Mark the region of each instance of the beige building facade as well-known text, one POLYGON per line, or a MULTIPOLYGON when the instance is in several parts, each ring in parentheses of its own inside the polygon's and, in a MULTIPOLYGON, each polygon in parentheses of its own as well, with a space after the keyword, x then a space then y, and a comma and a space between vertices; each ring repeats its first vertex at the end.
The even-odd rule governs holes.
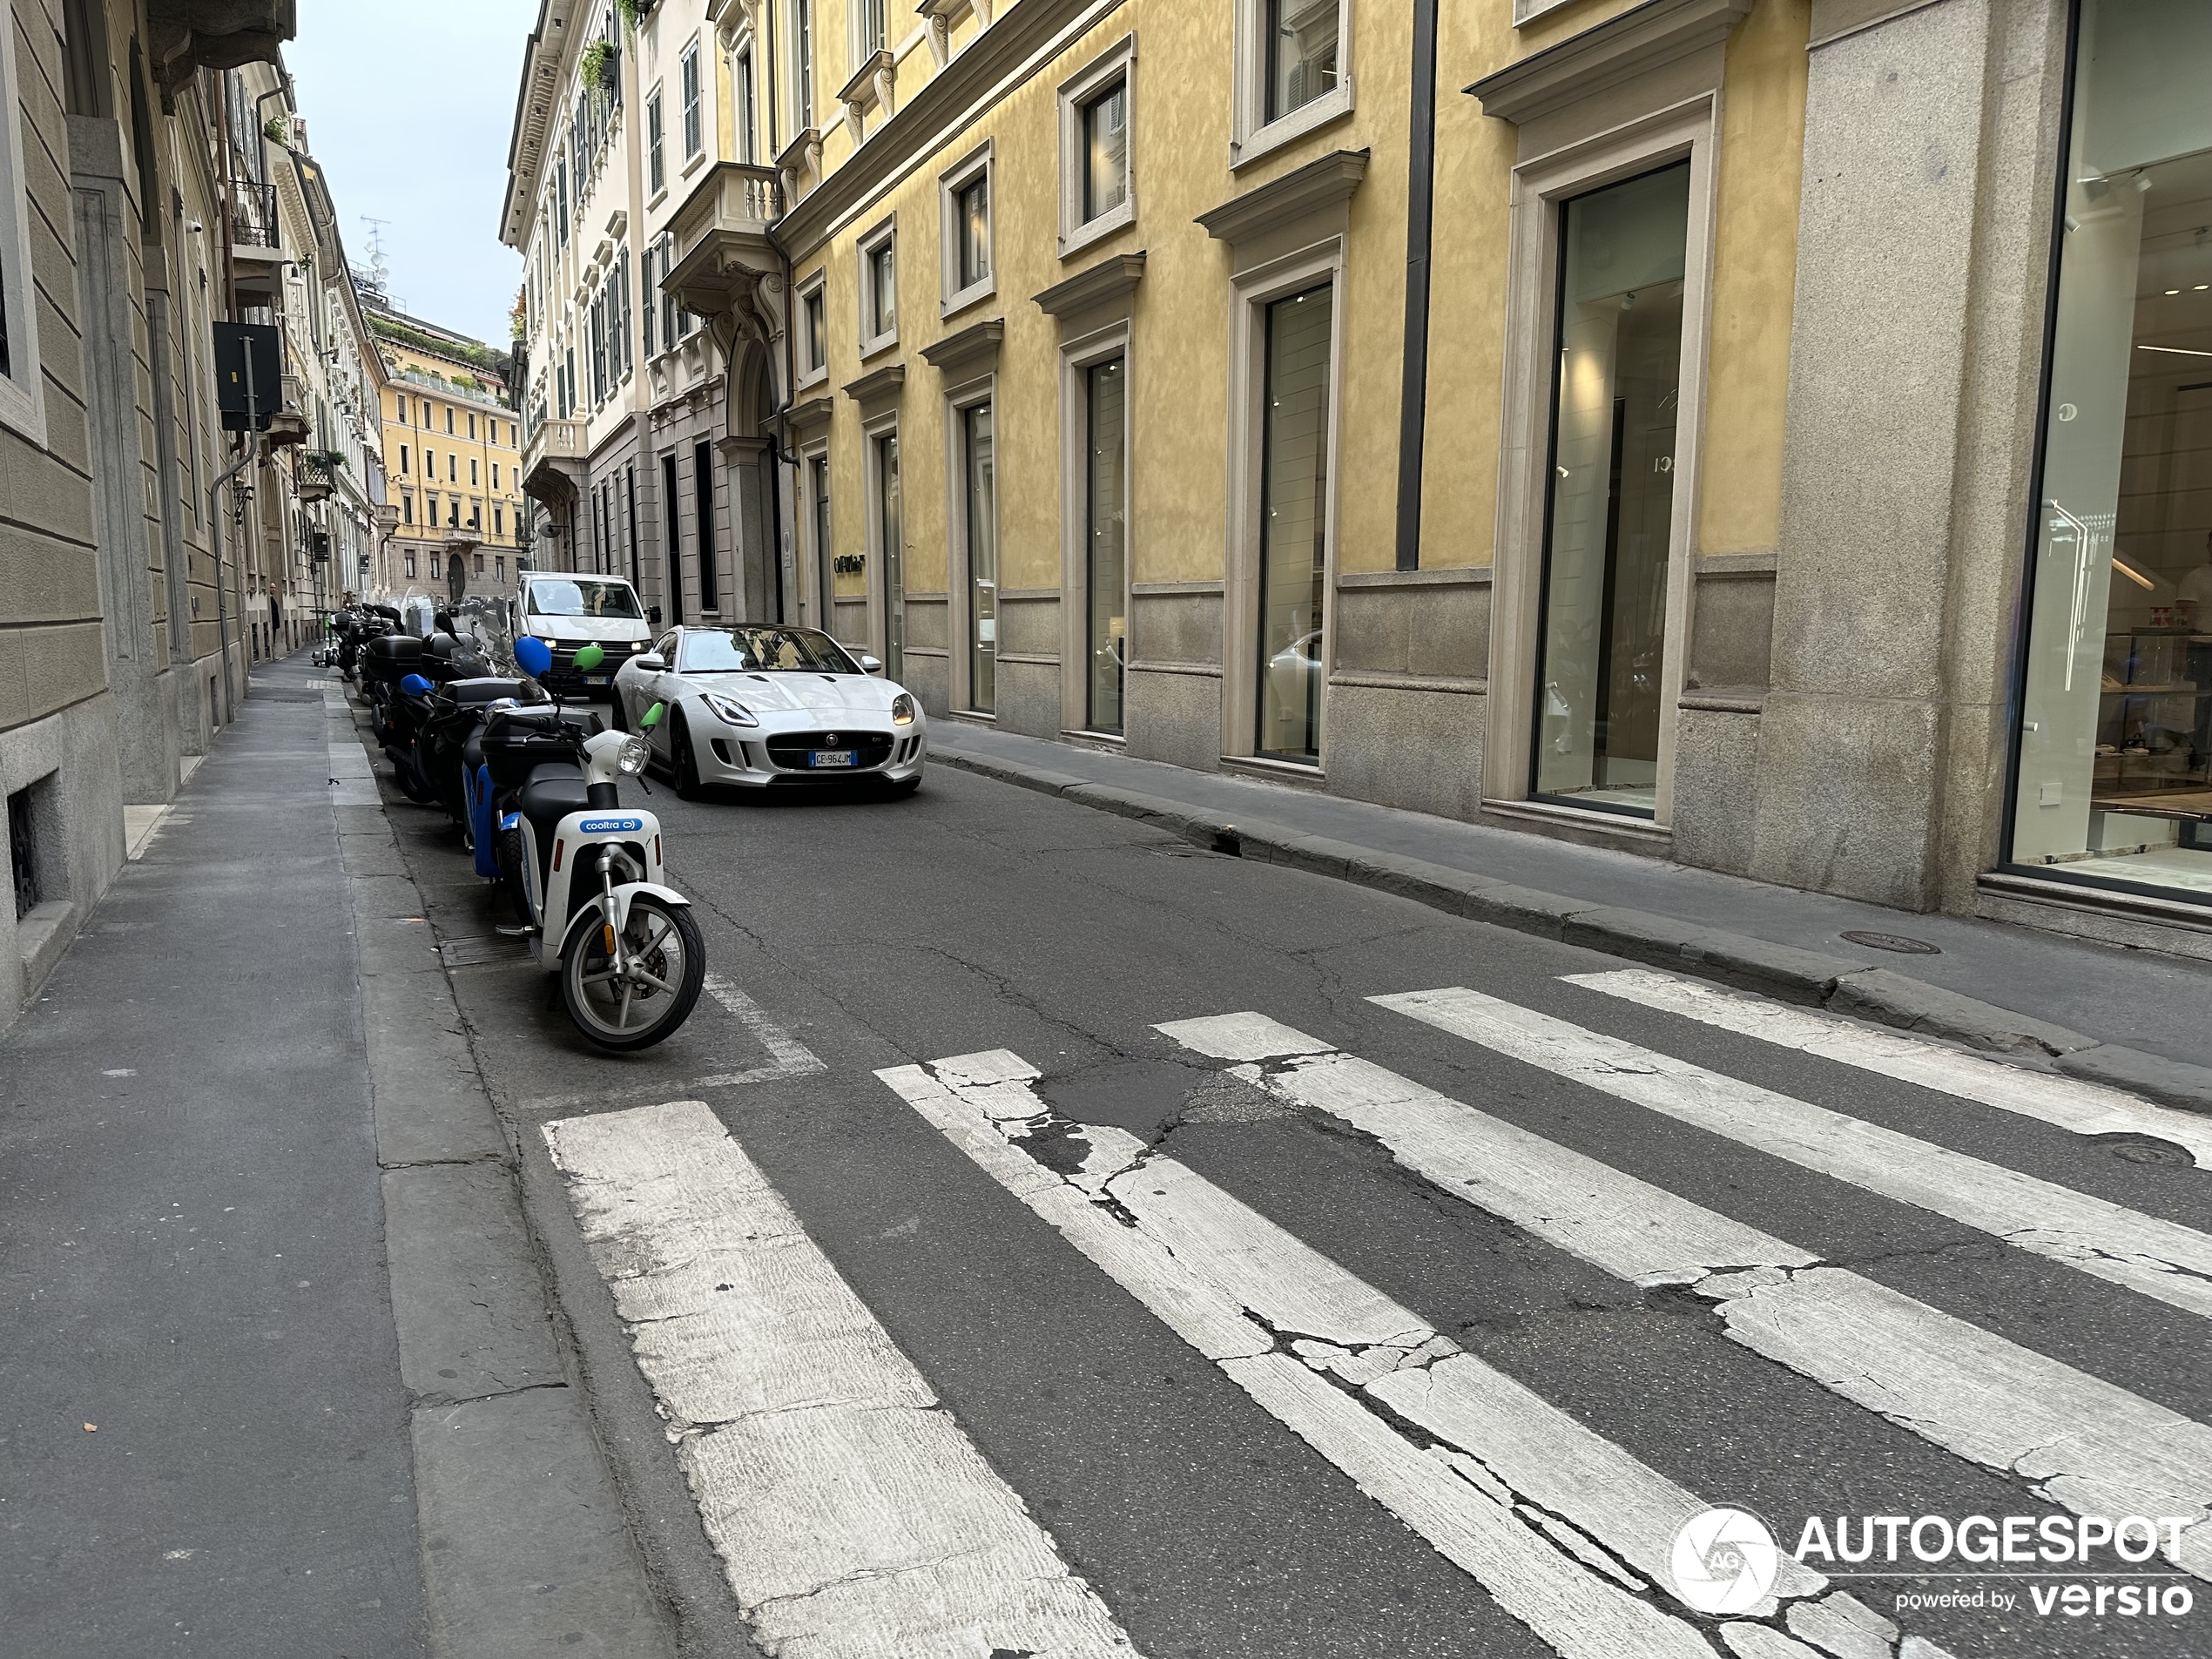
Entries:
MULTIPOLYGON (((698 347, 583 421, 557 369, 597 277, 535 260, 529 451, 583 503, 605 482, 600 421, 635 433, 619 470, 641 488, 641 579, 691 598, 697 532, 654 532, 706 472, 718 556, 746 573, 742 614, 802 619, 874 651, 940 715, 1916 908, 1973 912, 2195 954, 2211 950, 2212 581, 2189 370, 2189 234, 2202 9, 2157 0, 1488 0, 1466 6, 1348 0, 929 0, 916 10, 835 0, 663 0, 629 21, 547 0, 538 40, 599 38, 621 88, 609 160, 570 208, 586 263, 644 245, 637 287, 698 347), (2062 158, 2087 142, 2072 190, 2134 190, 2122 253, 2063 290, 2088 201, 2061 203, 2062 158), (2077 334, 2107 368, 2096 396, 2054 397, 2077 334), (2091 480, 2054 520, 2044 482, 2060 453, 2091 480), (2128 309, 2155 270, 2172 315, 2128 309)), ((589 45, 527 72, 503 234, 521 247, 559 216, 561 130, 589 45)))

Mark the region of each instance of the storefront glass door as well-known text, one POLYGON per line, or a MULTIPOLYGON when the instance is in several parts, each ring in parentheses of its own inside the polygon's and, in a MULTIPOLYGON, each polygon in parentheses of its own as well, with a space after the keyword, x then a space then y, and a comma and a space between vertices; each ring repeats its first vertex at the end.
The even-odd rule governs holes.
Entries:
POLYGON ((1094 732, 1119 732, 1123 728, 1127 578, 1124 513, 1124 460, 1125 441, 1123 360, 1118 357, 1084 370, 1087 434, 1085 456, 1087 633, 1087 727, 1094 732))
POLYGON ((1318 762, 1324 645, 1332 287, 1326 283, 1267 307, 1262 442, 1257 752, 1264 756, 1308 763, 1318 762))
POLYGON ((895 682, 903 680, 904 606, 902 532, 899 443, 895 432, 875 439, 880 512, 879 533, 883 564, 885 620, 885 671, 887 678, 895 682))
POLYGON ((2014 865, 2047 874, 2212 901, 2212 103, 2203 91, 2212 64, 2212 8, 2188 0, 2084 0, 2080 17, 2036 530, 2011 853, 2014 865))
POLYGON ((983 713, 995 711, 995 626, 997 601, 993 409, 988 402, 965 410, 961 415, 965 471, 965 525, 969 607, 969 708, 983 713))
POLYGON ((1561 207, 1557 347, 1532 791, 1535 796, 1647 818, 1656 813, 1666 668, 1664 658, 1689 176, 1687 161, 1568 201, 1561 207))

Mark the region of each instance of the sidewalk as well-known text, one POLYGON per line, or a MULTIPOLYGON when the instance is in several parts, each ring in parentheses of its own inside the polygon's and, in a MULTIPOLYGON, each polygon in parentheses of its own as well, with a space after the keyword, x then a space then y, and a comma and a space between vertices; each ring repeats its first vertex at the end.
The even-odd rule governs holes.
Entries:
POLYGON ((1607 850, 1328 796, 1315 790, 1183 768, 967 724, 940 722, 931 732, 932 759, 1125 815, 1152 818, 1190 838, 1403 894, 1440 908, 1933 1035, 2137 1090, 2180 1106, 2212 1110, 2212 966, 1974 919, 1912 914, 1607 850), (1937 947, 1938 954, 1905 954, 1865 948, 1840 937, 1847 930, 1902 935, 1937 947))
POLYGON ((553 1329, 493 1116, 345 702, 299 655, 256 667, 251 692, 166 813, 132 826, 132 860, 0 1049, 0 1649, 58 1658, 128 1654, 455 1656, 667 1655, 670 1643, 553 1329))

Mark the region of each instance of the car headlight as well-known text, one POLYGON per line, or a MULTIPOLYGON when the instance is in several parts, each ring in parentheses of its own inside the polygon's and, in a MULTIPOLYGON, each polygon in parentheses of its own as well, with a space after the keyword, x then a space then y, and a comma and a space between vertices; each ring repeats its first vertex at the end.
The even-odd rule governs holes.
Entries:
POLYGON ((759 723, 755 716, 742 705, 729 698, 712 692, 702 693, 702 701, 711 711, 727 725, 746 727, 757 726, 759 723))
POLYGON ((891 705, 891 718, 894 725, 903 726, 913 725, 917 717, 916 706, 910 694, 901 692, 894 698, 891 705))
POLYGON ((617 766, 621 775, 636 777, 644 771, 651 752, 644 738, 633 735, 626 738, 617 753, 617 766))

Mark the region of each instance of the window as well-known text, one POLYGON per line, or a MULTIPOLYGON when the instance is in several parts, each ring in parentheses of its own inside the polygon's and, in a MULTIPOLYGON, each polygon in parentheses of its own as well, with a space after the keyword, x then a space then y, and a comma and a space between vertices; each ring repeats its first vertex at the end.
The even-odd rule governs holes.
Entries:
POLYGON ((993 233, 990 187, 992 153, 988 145, 941 179, 942 313, 948 314, 993 293, 993 233))
POLYGON ((897 336, 897 296, 895 239, 893 229, 887 226, 880 233, 861 244, 860 251, 860 285, 861 352, 864 355, 895 342, 897 336))
POLYGON ((1690 175, 1687 161, 1562 202, 1551 440, 1550 504, 1543 565, 1533 795, 1648 819, 1656 815, 1662 727, 1667 719, 1665 650, 1690 175))
POLYGON ((1130 147, 1130 127, 1135 68, 1135 38, 1127 36, 1059 86, 1060 165, 1059 254, 1063 258, 1133 221, 1135 207, 1130 147))
POLYGON ((734 100, 733 122, 738 160, 750 165, 758 161, 756 97, 754 59, 750 47, 738 53, 732 62, 732 85, 734 100))
POLYGON ((886 50, 890 44, 887 38, 887 0, 860 0, 855 9, 860 35, 860 57, 864 58, 886 50))
POLYGON ((401 443, 399 447, 399 470, 402 475, 410 474, 409 446, 401 443))
POLYGON ((827 371, 826 283, 819 280, 813 287, 801 294, 801 373, 807 379, 827 371))
POLYGON ((794 83, 796 89, 796 110, 799 130, 803 132, 815 127, 813 83, 814 59, 812 0, 794 0, 794 83))
POLYGON ((712 443, 702 440, 694 445, 694 485, 697 512, 696 537, 698 551, 701 609, 705 612, 716 612, 719 609, 718 578, 714 528, 714 493, 712 474, 712 443))
POLYGON ((2082 0, 2068 155, 2059 172, 2065 193, 2035 511, 2009 861, 2030 874, 2189 904, 2212 901, 2212 449, 2211 364, 2212 244, 2203 234, 2203 167, 2212 133, 2201 90, 2212 43, 2211 18, 2199 7, 2143 7, 2082 0))
POLYGON ((426 494, 425 499, 426 513, 425 523, 435 527, 438 521, 438 497, 435 495, 426 494))
POLYGON ((495 556, 494 563, 494 573, 496 581, 502 582, 506 574, 504 556, 495 556))
POLYGON ((490 474, 491 488, 496 490, 501 489, 501 471, 500 463, 493 462, 490 467, 490 474))
POLYGON ((457 455, 449 452, 448 461, 448 474, 449 482, 458 482, 457 455))
POLYGON ((477 416, 472 413, 468 415, 467 420, 468 436, 472 442, 477 437, 477 416))
POLYGON ((473 563, 474 573, 480 576, 486 571, 486 556, 480 551, 473 554, 473 563))
POLYGON ((504 536, 503 509, 495 505, 493 516, 494 521, 493 526, 495 536, 504 536))
POLYGON ((641 255, 641 285, 645 289, 648 302, 643 313, 644 354, 649 361, 658 354, 657 340, 659 307, 654 302, 658 248, 657 243, 646 247, 641 255))
POLYGON ((626 246, 618 251, 611 282, 613 313, 611 320, 612 347, 617 365, 616 379, 628 380, 633 367, 631 347, 632 311, 630 253, 626 246))
POLYGON ((877 499, 876 523, 878 563, 882 572, 885 626, 885 658, 887 676, 894 681, 903 678, 904 604, 902 534, 899 440, 895 430, 873 438, 877 499))
POLYGON ((447 523, 448 528, 460 528, 459 507, 460 502, 458 497, 455 497, 448 503, 448 516, 447 523))
POLYGON ((604 402, 607 394, 607 349, 605 313, 606 293, 604 288, 593 295, 588 309, 591 405, 596 408, 604 402))
POLYGON ((455 410, 450 405, 444 409, 445 430, 449 435, 455 434, 455 410))
POLYGON ((472 488, 479 487, 479 463, 477 459, 472 457, 470 462, 471 482, 472 488))
POLYGON ((990 254, 988 176, 988 172, 962 187, 955 196, 959 245, 959 278, 961 289, 988 280, 990 273, 990 254))
POLYGON ((423 452, 425 465, 424 477, 435 480, 436 471, 435 453, 426 447, 423 452))
POLYGON ((1127 549, 1125 519, 1126 483, 1125 359, 1116 357, 1082 370, 1085 435, 1083 465, 1086 616, 1086 725, 1091 731, 1116 732, 1122 731, 1126 647, 1127 549))
POLYGON ((817 627, 826 633, 833 633, 835 580, 833 568, 830 487, 827 456, 822 453, 813 455, 807 462, 808 498, 815 565, 817 603, 817 627))
POLYGON ((1266 307, 1262 411, 1257 752, 1309 763, 1318 760, 1320 696, 1323 675, 1331 361, 1333 287, 1325 283, 1266 307))
POLYGON ((667 573, 667 589, 671 607, 671 622, 680 625, 684 618, 683 597, 685 586, 680 542, 678 460, 672 450, 662 456, 662 482, 659 505, 663 528, 667 573))
POLYGON ((995 496, 993 409, 988 401, 961 412, 961 495, 968 602, 968 708, 983 712, 994 711, 996 602, 995 496))
POLYGON ((657 196, 665 188, 666 181, 663 136, 663 109, 661 90, 657 86, 648 98, 645 108, 645 132, 649 193, 657 196))
POLYGON ((684 147, 686 161, 700 153, 703 146, 699 48, 695 40, 685 48, 680 68, 684 147))
POLYGON ((1352 86, 1345 56, 1350 41, 1349 10, 1353 0, 1236 0, 1236 93, 1232 113, 1231 165, 1240 165, 1345 113, 1352 108, 1352 86))
POLYGON ((403 572, 407 579, 413 580, 417 575, 415 553, 412 550, 405 550, 403 554, 403 572))
POLYGON ((563 157, 556 158, 555 172, 556 177, 555 197, 555 223, 556 244, 564 248, 570 235, 567 164, 563 157))
POLYGON ((397 395, 395 398, 396 408, 396 419, 399 424, 406 424, 408 420, 408 408, 407 396, 403 395, 397 395))
POLYGON ((412 524, 415 521, 415 500, 412 492, 402 492, 401 499, 402 515, 402 523, 412 524))

